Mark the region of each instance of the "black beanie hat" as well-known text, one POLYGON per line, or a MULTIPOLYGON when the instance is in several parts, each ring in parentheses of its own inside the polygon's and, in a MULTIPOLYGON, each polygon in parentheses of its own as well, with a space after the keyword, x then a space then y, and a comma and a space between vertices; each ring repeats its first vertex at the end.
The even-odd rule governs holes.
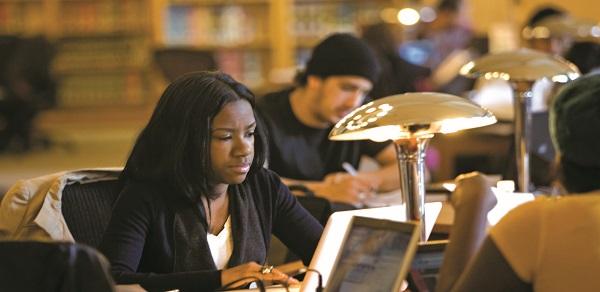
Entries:
POLYGON ((582 167, 600 168, 600 75, 590 75, 576 80, 565 86, 556 96, 550 113, 550 129, 554 144, 556 148, 561 154, 561 158, 569 162, 582 167))
POLYGON ((371 81, 374 85, 379 77, 380 68, 377 59, 372 51, 365 42, 347 33, 337 33, 329 36, 316 46, 313 51, 310 59, 307 64, 305 72, 305 76, 314 75, 324 78, 336 75, 350 75, 363 77, 371 81))

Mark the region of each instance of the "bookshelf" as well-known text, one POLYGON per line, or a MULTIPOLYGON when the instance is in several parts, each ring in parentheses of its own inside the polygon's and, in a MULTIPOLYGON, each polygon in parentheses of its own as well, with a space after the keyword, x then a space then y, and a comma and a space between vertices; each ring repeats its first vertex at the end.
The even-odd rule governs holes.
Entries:
POLYGON ((336 32, 345 32, 358 34, 361 26, 380 21, 381 10, 401 3, 405 1, 380 0, 295 0, 293 9, 294 15, 294 21, 291 26, 291 31, 296 41, 295 64, 304 64, 307 60, 313 47, 321 40, 329 34, 336 32))
POLYGON ((82 0, 54 0, 61 17, 57 17, 56 38, 57 54, 54 61, 53 70, 59 82, 58 99, 60 107, 85 107, 140 106, 146 102, 150 93, 149 69, 150 65, 150 38, 148 0, 104 0, 100 1, 82 0))
POLYGON ((45 21, 45 8, 43 0, 0 0, 0 34, 7 35, 13 35, 17 34, 22 35, 32 35, 44 33, 45 21))
POLYGON ((313 46, 327 34, 336 31, 357 32, 358 25, 378 20, 380 10, 399 1, 392 0, 33 0, 0 0, 0 33, 27 35, 44 34, 55 43, 57 50, 53 71, 59 83, 58 102, 61 108, 103 107, 112 106, 141 106, 155 100, 157 94, 152 73, 152 54, 154 49, 183 47, 213 52, 218 68, 230 74, 258 92, 269 90, 290 79, 281 77, 306 61, 313 46))
POLYGON ((201 50, 209 50, 213 52, 218 69, 227 73, 255 90, 268 87, 270 83, 269 76, 270 71, 274 69, 292 66, 293 60, 291 56, 290 37, 286 29, 291 1, 287 0, 169 0, 161 1, 154 5, 159 12, 155 17, 162 23, 155 27, 154 40, 157 47, 162 48, 172 48, 183 47, 201 50))
POLYGON ((149 76, 151 45, 150 15, 147 11, 151 0, 0 0, 0 34, 24 36, 45 35, 53 44, 56 52, 53 62, 52 71, 58 84, 57 101, 59 108, 105 107, 118 106, 140 106, 147 102, 151 81, 149 76))
POLYGON ((275 87, 283 78, 278 77, 279 72, 289 72, 296 66, 305 62, 311 50, 323 37, 332 32, 356 32, 359 25, 378 20, 382 8, 392 5, 395 1, 387 0, 222 0, 156 0, 161 3, 156 4, 158 14, 153 17, 162 21, 155 28, 154 42, 160 47, 187 47, 214 51, 218 68, 254 89, 275 87))

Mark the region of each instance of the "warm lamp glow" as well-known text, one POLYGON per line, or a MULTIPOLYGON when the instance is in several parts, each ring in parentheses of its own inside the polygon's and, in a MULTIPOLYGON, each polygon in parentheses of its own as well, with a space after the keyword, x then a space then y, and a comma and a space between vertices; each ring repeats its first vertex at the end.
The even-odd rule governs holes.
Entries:
POLYGON ((330 135, 330 140, 364 140, 368 139, 379 142, 389 140, 396 140, 414 137, 429 138, 436 133, 449 133, 471 128, 479 127, 496 123, 496 118, 487 110, 466 99, 451 95, 439 93, 408 93, 388 97, 366 104, 356 109, 336 124, 330 135))
MULTIPOLYGON (((517 168, 519 189, 523 192, 527 192, 530 188, 529 154, 530 150, 529 138, 531 130, 531 124, 532 88, 535 81, 546 77, 554 82, 566 83, 571 80, 578 78, 580 74, 578 68, 573 64, 558 56, 553 55, 529 49, 520 49, 515 51, 489 54, 466 64, 459 70, 460 74, 469 77, 491 79, 502 79, 509 82, 513 91, 513 99, 515 134, 515 153, 517 168)), ((540 26, 523 32, 530 34, 547 34, 540 26), (536 33, 535 29, 540 29, 536 33)))
POLYGON ((570 16, 552 16, 543 20, 533 27, 527 27, 523 29, 522 34, 524 39, 546 39, 552 37, 563 37, 574 38, 580 40, 592 40, 600 36, 599 29, 600 31, 600 26, 597 22, 577 18, 570 16))
MULTIPOLYGON (((386 97, 366 104, 356 109, 339 121, 331 131, 328 137, 332 140, 361 140, 368 139, 381 142, 392 139, 396 150, 400 177, 400 188, 406 216, 410 220, 421 221, 425 226, 430 219, 426 219, 424 193, 424 165, 425 151, 428 141, 437 133, 446 133, 493 124, 496 120, 492 113, 467 99, 452 95, 433 92, 423 92, 419 93, 408 93, 386 97)), ((426 240, 426 235, 423 229, 421 235, 421 240, 426 240)))
POLYGON ((486 79, 499 79, 519 81, 533 81, 545 77, 552 78, 556 77, 557 80, 567 80, 563 82, 576 79, 579 75, 579 71, 575 65, 560 57, 529 49, 519 49, 519 50, 486 55, 476 60, 465 64, 459 71, 461 75, 475 78, 482 77, 486 79))
POLYGON ((402 8, 398 13, 398 21, 402 24, 408 26, 410 26, 416 24, 420 19, 420 15, 418 11, 412 8, 402 8))

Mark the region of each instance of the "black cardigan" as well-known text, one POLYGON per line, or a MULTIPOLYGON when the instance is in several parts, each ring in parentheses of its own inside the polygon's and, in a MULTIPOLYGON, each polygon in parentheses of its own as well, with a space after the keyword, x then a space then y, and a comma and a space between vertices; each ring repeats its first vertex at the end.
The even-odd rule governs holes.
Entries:
MULTIPOLYGON (((148 290, 169 290, 173 289, 203 291, 212 291, 221 286, 221 272, 216 269, 206 238, 206 232, 199 204, 194 204, 169 190, 156 184, 129 182, 123 189, 115 206, 100 248, 112 264, 113 275, 117 283, 122 284, 138 283, 148 290)), ((302 207, 276 174, 263 168, 254 175, 249 175, 243 184, 229 186, 230 212, 232 222, 233 252, 227 267, 231 267, 251 261, 265 263, 271 235, 275 235, 293 251, 301 257, 305 264, 309 263, 322 232, 322 226, 302 207)))

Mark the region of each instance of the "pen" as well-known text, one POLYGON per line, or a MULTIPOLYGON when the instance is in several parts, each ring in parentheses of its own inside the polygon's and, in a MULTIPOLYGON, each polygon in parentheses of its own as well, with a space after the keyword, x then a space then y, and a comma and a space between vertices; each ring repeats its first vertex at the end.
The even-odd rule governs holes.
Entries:
POLYGON ((349 174, 353 176, 356 176, 358 173, 356 169, 349 163, 347 162, 343 162, 342 164, 342 168, 349 174))

